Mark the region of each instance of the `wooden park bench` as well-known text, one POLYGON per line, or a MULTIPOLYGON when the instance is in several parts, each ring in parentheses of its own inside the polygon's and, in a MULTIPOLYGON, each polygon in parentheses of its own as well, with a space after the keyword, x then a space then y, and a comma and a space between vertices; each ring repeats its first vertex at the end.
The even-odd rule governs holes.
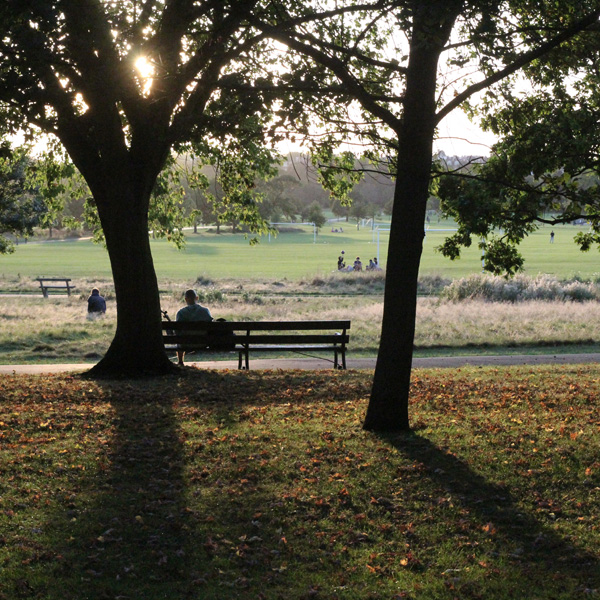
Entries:
POLYGON ((35 279, 40 285, 42 292, 44 298, 48 298, 49 290, 66 290, 68 295, 70 296, 72 290, 76 287, 70 284, 71 280, 70 278, 50 278, 40 277, 35 279))
POLYGON ((164 345, 167 350, 177 350, 201 352, 214 352, 233 351, 238 353, 238 369, 249 369, 249 352, 259 353, 276 352, 293 352, 303 354, 317 352, 333 352, 333 363, 335 369, 346 369, 346 351, 349 338, 350 321, 333 320, 335 321, 290 321, 232 322, 228 321, 198 322, 184 322, 162 321, 164 345))

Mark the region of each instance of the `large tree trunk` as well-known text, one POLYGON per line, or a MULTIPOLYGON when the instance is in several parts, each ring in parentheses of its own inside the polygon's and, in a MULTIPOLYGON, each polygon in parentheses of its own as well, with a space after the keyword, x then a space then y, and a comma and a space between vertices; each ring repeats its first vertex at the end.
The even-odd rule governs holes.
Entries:
POLYGON ((398 170, 388 252, 382 332, 370 400, 364 424, 364 429, 380 431, 409 429, 408 404, 416 315, 418 275, 424 235, 424 225, 431 170, 432 148, 435 125, 435 110, 437 66, 441 47, 436 44, 423 43, 417 16, 411 43, 411 49, 407 75, 403 120, 398 136, 398 170))
POLYGON ((97 200, 98 207, 112 269, 117 303, 117 328, 115 336, 105 356, 91 371, 92 375, 116 375, 135 376, 171 373, 176 368, 169 360, 164 350, 162 339, 159 291, 150 248, 147 215, 147 199, 127 197, 122 182, 110 186, 108 193, 110 198, 97 200))

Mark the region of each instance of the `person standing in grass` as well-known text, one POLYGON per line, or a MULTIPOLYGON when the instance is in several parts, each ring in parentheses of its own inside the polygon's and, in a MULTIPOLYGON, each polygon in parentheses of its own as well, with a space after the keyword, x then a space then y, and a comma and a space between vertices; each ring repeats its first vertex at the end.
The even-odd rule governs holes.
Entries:
POLYGON ((550 242, 551 244, 554 243, 554 239, 555 235, 554 231, 552 230, 550 234, 550 242))
MULTIPOLYGON (((198 302, 198 296, 195 290, 189 288, 184 295, 186 306, 182 308, 176 313, 176 322, 200 322, 202 321, 209 322, 214 320, 208 308, 201 306, 198 302)), ((185 351, 177 349, 178 363, 179 365, 183 367, 185 351)))
POLYGON ((106 310, 106 302, 104 297, 100 295, 98 288, 93 288, 90 295, 87 300, 88 304, 88 319, 93 319, 101 316, 105 314, 106 310))

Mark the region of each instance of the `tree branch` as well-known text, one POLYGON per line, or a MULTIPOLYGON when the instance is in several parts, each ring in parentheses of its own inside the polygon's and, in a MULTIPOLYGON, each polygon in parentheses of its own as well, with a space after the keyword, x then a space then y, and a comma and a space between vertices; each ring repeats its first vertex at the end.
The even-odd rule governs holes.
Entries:
POLYGON ((370 112, 394 130, 399 131, 402 122, 390 111, 376 102, 373 97, 357 79, 348 71, 347 67, 343 61, 322 51, 315 45, 309 45, 298 40, 291 34, 285 33, 278 28, 262 24, 255 24, 270 37, 287 45, 291 48, 314 59, 332 71, 339 80, 348 87, 349 92, 370 112))
POLYGON ((453 110, 459 106, 474 94, 506 78, 537 59, 544 56, 554 49, 584 30, 597 23, 600 16, 600 8, 598 8, 555 37, 542 44, 541 46, 523 54, 506 67, 479 82, 472 85, 456 96, 437 113, 435 122, 438 123, 453 110))

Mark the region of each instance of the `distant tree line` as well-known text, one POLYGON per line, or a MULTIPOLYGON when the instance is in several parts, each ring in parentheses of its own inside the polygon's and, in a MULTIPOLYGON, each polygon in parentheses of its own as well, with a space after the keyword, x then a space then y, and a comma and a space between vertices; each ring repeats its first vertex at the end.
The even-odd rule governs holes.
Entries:
MULTIPOLYGON (((303 154, 291 153, 274 166, 271 178, 260 178, 254 183, 253 193, 259 215, 269 223, 314 222, 320 229, 327 221, 325 214, 327 210, 337 218, 359 226, 361 220, 392 214, 394 184, 386 172, 369 172, 356 184, 346 200, 337 199, 320 183, 316 166, 303 154)), ((158 178, 153 190, 149 219, 151 236, 165 237, 180 247, 184 242, 183 227, 192 227, 195 234, 200 226, 214 226, 219 234, 224 226, 231 232, 246 230, 245 223, 230 209, 228 197, 219 179, 217 166, 198 167, 190 156, 180 156, 170 161, 158 178)), ((22 191, 22 199, 10 209, 14 212, 19 207, 23 225, 18 231, 21 236, 31 235, 35 227, 44 228, 50 238, 56 228, 92 233, 102 237, 91 193, 84 179, 68 160, 62 161, 55 156, 30 157, 22 149, 18 171, 23 177, 19 184, 22 191), (45 174, 46 180, 34 177, 26 185, 25 174, 27 168, 33 173, 45 174), (34 196, 39 200, 34 215, 25 199, 34 196), (52 160, 56 161, 52 177, 47 178, 48 164, 52 160)), ((359 172, 363 168, 357 159, 355 167, 359 172)), ((7 209, 2 205, 0 209, 9 219, 7 209)))

